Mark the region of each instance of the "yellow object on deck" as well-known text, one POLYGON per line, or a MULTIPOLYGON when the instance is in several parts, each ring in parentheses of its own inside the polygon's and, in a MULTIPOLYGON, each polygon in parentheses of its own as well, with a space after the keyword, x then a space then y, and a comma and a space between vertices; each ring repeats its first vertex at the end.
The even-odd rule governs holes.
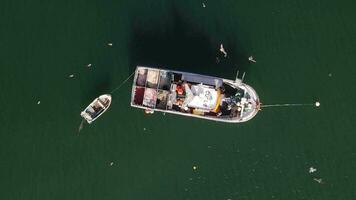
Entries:
POLYGON ((221 97, 221 92, 219 88, 217 91, 217 99, 215 107, 212 111, 212 112, 216 113, 218 110, 220 105, 221 97))

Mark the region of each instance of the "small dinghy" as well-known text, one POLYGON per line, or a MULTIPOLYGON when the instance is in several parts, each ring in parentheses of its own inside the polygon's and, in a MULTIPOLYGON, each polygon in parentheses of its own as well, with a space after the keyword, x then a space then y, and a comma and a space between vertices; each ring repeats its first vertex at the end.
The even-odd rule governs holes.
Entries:
POLYGON ((81 112, 81 116, 90 124, 91 123, 104 113, 109 107, 111 103, 112 97, 111 99, 111 95, 107 94, 104 94, 95 99, 85 110, 81 112))

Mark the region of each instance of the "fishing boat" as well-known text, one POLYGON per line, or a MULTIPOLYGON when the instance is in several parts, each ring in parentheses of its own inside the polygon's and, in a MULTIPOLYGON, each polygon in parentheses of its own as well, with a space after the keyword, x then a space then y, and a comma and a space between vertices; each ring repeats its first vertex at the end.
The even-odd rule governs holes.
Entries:
POLYGON ((85 110, 81 112, 81 116, 90 124, 91 123, 101 116, 109 107, 112 99, 110 94, 104 94, 93 100, 85 110))
POLYGON ((260 109, 259 97, 253 88, 243 82, 244 74, 241 79, 236 74, 236 79, 232 80, 198 74, 164 69, 141 66, 137 66, 132 87, 131 102, 131 106, 144 109, 147 114, 157 111, 161 112, 181 115, 185 116, 230 123, 236 123, 245 122, 251 119, 257 114, 260 109))

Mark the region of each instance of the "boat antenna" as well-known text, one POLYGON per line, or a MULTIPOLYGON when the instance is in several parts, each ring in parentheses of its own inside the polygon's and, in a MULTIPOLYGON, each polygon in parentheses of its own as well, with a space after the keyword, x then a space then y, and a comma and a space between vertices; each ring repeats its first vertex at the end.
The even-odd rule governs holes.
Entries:
POLYGON ((121 88, 135 73, 135 71, 127 77, 122 83, 109 93, 113 94, 116 90, 117 90, 121 88))
POLYGON ((295 103, 279 104, 270 104, 260 105, 260 108, 273 107, 287 107, 302 106, 313 106, 318 107, 320 106, 320 102, 316 101, 315 103, 295 103))
POLYGON ((236 74, 235 81, 236 82, 238 78, 239 73, 239 69, 236 74))
POLYGON ((241 79, 241 82, 243 82, 245 76, 245 72, 244 72, 241 79))
POLYGON ((240 80, 238 76, 239 74, 239 69, 236 74, 235 81, 236 84, 239 85, 242 83, 245 76, 245 71, 243 74, 240 80))

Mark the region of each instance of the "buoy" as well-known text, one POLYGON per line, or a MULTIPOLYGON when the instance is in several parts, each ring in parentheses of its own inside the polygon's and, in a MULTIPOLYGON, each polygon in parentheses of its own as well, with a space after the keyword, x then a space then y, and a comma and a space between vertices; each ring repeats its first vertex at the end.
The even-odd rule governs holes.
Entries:
POLYGON ((318 107, 320 106, 320 102, 316 101, 318 102, 315 102, 315 106, 318 107))
POLYGON ((153 114, 154 112, 154 110, 147 109, 143 112, 145 112, 145 114, 153 114))

